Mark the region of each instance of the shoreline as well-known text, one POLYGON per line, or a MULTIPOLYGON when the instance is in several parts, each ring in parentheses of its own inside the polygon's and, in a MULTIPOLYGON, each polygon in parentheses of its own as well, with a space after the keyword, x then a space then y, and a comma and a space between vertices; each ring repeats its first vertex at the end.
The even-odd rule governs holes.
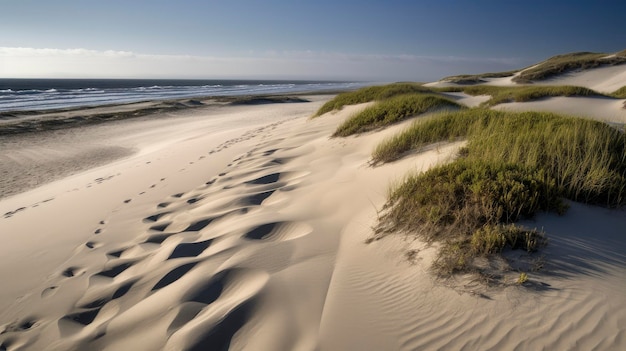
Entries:
POLYGON ((150 100, 128 103, 99 104, 79 107, 45 110, 20 110, 0 112, 0 136, 7 136, 28 133, 33 133, 91 125, 152 115, 178 112, 204 108, 246 104, 251 105, 271 103, 289 103, 306 102, 302 97, 309 96, 332 96, 344 91, 327 90, 329 91, 314 91, 289 94, 269 94, 247 95, 217 96, 208 96, 193 98, 150 100))
POLYGON ((334 95, 318 94, 302 94, 297 97, 290 95, 234 97, 220 98, 218 102, 212 98, 205 102, 184 104, 188 99, 172 101, 160 101, 87 108, 65 109, 50 113, 33 112, 27 119, 15 121, 10 129, 4 129, 0 120, 0 200, 38 187, 51 182, 123 159, 131 157, 141 150, 136 141, 132 141, 132 135, 136 134, 141 138, 144 131, 159 127, 161 138, 167 138, 166 125, 179 123, 192 124, 195 119, 204 117, 209 118, 232 110, 269 104, 297 104, 312 100, 328 99, 334 95))

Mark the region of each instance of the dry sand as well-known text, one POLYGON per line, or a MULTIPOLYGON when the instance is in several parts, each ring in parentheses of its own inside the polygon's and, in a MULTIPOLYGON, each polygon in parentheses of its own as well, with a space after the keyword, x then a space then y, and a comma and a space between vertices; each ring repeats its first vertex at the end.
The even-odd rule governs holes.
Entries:
MULTIPOLYGON (((489 290, 472 281, 453 286, 434 280, 428 271, 435 249, 397 235, 365 245, 391 183, 401 180, 406 171, 421 171, 450 159, 461 144, 448 144, 375 169, 368 165, 372 148, 384 137, 406 127, 406 123, 358 137, 330 139, 332 132, 345 118, 368 104, 355 106, 311 120, 307 119, 325 100, 319 96, 311 103, 230 107, 149 121, 129 121, 90 132, 103 133, 102 142, 130 149, 133 153, 103 165, 0 200, 0 260, 0 350, 201 350, 425 350, 448 349, 487 350, 523 349, 530 350, 621 350, 626 348, 626 267, 625 213, 574 204, 566 216, 541 215, 527 225, 545 229, 553 244, 547 247, 542 271, 531 274, 528 286, 489 290), (412 262, 404 256, 408 248, 419 252, 412 262)), ((87 142, 65 136, 55 139, 59 148, 66 141, 87 142)))

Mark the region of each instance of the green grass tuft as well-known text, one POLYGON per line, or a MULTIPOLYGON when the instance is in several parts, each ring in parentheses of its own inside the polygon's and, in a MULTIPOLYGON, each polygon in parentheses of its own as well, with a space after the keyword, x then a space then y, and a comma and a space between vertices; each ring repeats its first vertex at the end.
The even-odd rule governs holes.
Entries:
POLYGON ((343 106, 356 104, 373 101, 383 100, 394 96, 412 93, 431 93, 431 90, 416 83, 396 83, 382 86, 374 86, 362 88, 355 91, 338 94, 335 98, 325 103, 316 113, 313 117, 317 117, 334 110, 340 110, 343 106))
POLYGON ((619 99, 626 99, 626 86, 624 86, 622 87, 611 94, 611 96, 612 96, 619 99))
POLYGON ((462 106, 446 98, 430 94, 406 94, 387 99, 367 108, 346 120, 344 123, 339 126, 333 136, 339 136, 343 137, 372 130, 393 124, 413 116, 437 109, 448 108, 462 108, 462 106))

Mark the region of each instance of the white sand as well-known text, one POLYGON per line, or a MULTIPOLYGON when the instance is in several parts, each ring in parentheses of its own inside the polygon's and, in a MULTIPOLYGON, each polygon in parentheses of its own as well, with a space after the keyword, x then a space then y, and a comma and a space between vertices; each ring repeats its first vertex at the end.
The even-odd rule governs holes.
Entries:
POLYGON ((539 85, 569 85, 586 87, 602 93, 611 93, 626 85, 626 65, 609 66, 572 72, 559 75, 553 78, 540 81, 533 83, 539 85))
POLYGON ((626 347, 626 257, 626 240, 621 236, 626 225, 625 213, 575 205, 565 217, 541 216, 530 226, 544 227, 555 244, 548 247, 544 273, 531 274, 531 288, 514 287, 486 292, 475 283, 456 290, 434 281, 427 271, 435 250, 396 235, 365 245, 391 182, 398 181, 409 171, 421 171, 450 158, 461 144, 446 145, 375 169, 368 165, 371 150, 382 138, 403 128, 407 123, 358 137, 328 139, 331 132, 348 116, 366 105, 354 106, 314 120, 306 120, 324 101, 314 103, 222 108, 144 124, 123 123, 110 139, 138 152, 124 159, 0 200, 0 213, 19 211, 0 218, 0 281, 0 350, 190 350, 199 349, 294 350, 543 349, 620 350, 626 347), (403 256, 408 247, 420 250, 414 265, 403 256))
POLYGON ((598 97, 552 97, 534 101, 505 103, 497 105, 491 108, 496 109, 512 111, 541 111, 559 113, 599 120, 601 121, 620 124, 626 124, 626 111, 623 107, 626 100, 620 99, 613 99, 598 97))

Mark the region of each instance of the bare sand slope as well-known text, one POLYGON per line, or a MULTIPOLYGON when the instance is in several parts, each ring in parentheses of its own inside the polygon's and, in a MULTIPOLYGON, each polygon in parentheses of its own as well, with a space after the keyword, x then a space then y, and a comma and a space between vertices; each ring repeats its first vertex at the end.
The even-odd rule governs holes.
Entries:
POLYGON ((444 282, 434 282, 428 270, 435 249, 397 234, 366 245, 390 183, 401 179, 407 171, 422 171, 451 158, 462 143, 448 144, 375 169, 368 165, 371 149, 385 136, 401 130, 407 123, 357 137, 328 139, 336 126, 366 103, 312 120, 306 120, 324 101, 305 104, 237 108, 215 118, 229 127, 211 132, 216 126, 200 118, 194 128, 172 129, 175 138, 152 143, 144 138, 135 156, 0 201, 2 246, 0 252, 0 350, 318 350, 545 349, 620 350, 626 347, 625 241, 622 236, 626 223, 625 213, 575 205, 566 217, 541 216, 527 225, 544 227, 554 242, 539 273, 531 275, 529 286, 487 291, 471 280, 451 288, 444 282), (406 259, 407 248, 418 250, 413 261, 406 259))
POLYGON ((513 102, 500 104, 491 108, 512 111, 538 111, 551 112, 594 119, 605 122, 620 124, 626 124, 626 110, 624 107, 626 100, 620 99, 614 99, 599 97, 552 97, 539 100, 527 102, 513 102))
MULTIPOLYGON (((321 344, 324 350, 558 350, 622 350, 626 345, 626 300, 623 293, 626 288, 626 246, 623 231, 626 226, 626 213, 573 204, 567 216, 542 215, 525 225, 544 229, 549 235, 550 243, 537 263, 541 270, 531 274, 526 287, 516 286, 503 289, 486 289, 479 283, 460 276, 452 282, 436 281, 428 271, 435 249, 401 237, 389 237, 369 245, 359 245, 369 229, 363 224, 373 213, 364 212, 361 218, 353 221, 345 230, 322 321, 321 344), (407 246, 417 250, 418 254, 412 263, 405 256, 407 246)), ((510 257, 525 254, 513 252, 510 257)))

